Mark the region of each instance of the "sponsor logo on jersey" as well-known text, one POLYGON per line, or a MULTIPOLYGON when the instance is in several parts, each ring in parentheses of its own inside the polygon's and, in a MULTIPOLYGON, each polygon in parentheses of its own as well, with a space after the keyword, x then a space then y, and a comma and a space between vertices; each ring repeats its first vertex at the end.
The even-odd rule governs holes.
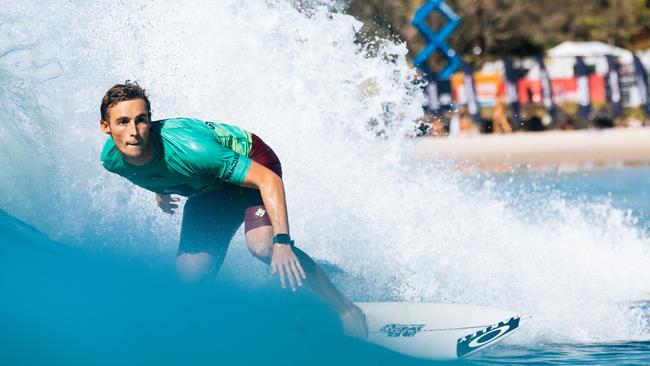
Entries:
POLYGON ((228 170, 224 176, 223 180, 229 182, 230 182, 236 166, 237 166, 239 159, 239 154, 235 154, 233 157, 233 159, 230 166, 228 170))

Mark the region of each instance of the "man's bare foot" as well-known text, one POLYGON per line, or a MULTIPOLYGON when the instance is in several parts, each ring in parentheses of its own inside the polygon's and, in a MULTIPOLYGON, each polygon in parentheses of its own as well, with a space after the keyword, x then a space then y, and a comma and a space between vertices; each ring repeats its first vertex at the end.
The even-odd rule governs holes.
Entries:
POLYGON ((348 336, 357 338, 362 339, 366 339, 368 335, 368 329, 365 315, 361 309, 353 304, 339 314, 342 323, 344 334, 348 336))

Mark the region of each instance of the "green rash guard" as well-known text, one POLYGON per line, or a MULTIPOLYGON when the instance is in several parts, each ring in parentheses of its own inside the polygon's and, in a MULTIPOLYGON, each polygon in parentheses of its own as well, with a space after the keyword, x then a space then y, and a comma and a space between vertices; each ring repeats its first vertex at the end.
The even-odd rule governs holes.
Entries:
POLYGON ((102 164, 107 170, 123 177, 143 188, 161 194, 177 194, 190 197, 217 189, 225 183, 241 185, 251 164, 251 160, 248 156, 251 149, 252 139, 251 133, 235 126, 186 118, 176 118, 151 122, 150 131, 151 143, 155 146, 152 160, 144 166, 135 166, 125 161, 110 137, 106 142, 101 155, 102 164))

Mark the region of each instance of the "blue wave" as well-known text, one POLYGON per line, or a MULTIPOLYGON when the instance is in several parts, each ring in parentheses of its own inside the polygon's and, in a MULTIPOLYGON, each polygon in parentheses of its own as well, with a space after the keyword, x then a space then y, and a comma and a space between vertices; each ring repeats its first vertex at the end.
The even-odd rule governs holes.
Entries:
POLYGON ((0 364, 51 365, 139 365, 290 364, 418 364, 425 361, 408 358, 342 335, 337 316, 307 291, 292 295, 274 287, 253 291, 220 284, 210 283, 188 286, 177 282, 173 271, 153 269, 142 263, 104 252, 92 252, 51 240, 33 227, 0 210, 0 294, 0 364))

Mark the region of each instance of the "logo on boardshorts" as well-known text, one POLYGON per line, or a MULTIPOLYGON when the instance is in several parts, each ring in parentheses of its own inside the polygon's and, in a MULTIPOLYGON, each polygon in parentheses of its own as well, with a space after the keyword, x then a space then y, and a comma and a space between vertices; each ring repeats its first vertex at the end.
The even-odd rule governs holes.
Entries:
POLYGON ((457 340, 457 357, 462 357, 474 351, 478 350, 491 343, 503 337, 518 327, 520 322, 521 317, 511 317, 508 321, 504 321, 486 328, 475 333, 466 336, 457 340))
POLYGON ((388 324, 383 326, 380 330, 381 332, 386 334, 389 337, 414 337, 417 333, 421 331, 425 324, 388 324))
POLYGON ((265 209, 264 209, 260 207, 260 208, 257 209, 255 213, 256 216, 260 217, 260 218, 264 216, 266 212, 265 209))

